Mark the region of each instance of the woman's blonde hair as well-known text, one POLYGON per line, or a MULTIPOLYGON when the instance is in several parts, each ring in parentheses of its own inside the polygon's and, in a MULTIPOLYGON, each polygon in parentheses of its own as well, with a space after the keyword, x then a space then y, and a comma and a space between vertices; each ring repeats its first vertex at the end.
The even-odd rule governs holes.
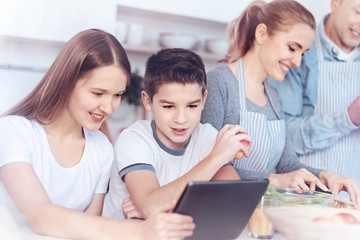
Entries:
POLYGON ((238 18, 234 19, 227 27, 226 31, 229 47, 225 59, 220 61, 223 62, 232 63, 243 57, 251 48, 255 39, 255 31, 258 24, 262 23, 266 25, 269 34, 272 35, 277 31, 286 31, 288 28, 297 23, 303 23, 308 25, 315 30, 316 24, 314 17, 306 8, 296 1, 292 0, 275 0, 268 3, 262 0, 256 0, 247 7, 238 18))

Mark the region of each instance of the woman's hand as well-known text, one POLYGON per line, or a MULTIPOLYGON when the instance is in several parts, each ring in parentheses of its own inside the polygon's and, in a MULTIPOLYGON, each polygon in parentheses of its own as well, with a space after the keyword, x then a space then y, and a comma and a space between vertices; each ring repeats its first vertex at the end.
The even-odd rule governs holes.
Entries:
POLYGON ((350 200, 354 203, 356 208, 359 209, 360 203, 360 191, 357 185, 355 180, 327 170, 324 170, 319 173, 319 177, 321 181, 327 185, 330 189, 331 192, 336 195, 340 193, 342 191, 347 191, 350 197, 350 200))
POLYGON ((325 191, 328 191, 328 188, 320 181, 321 180, 307 170, 303 168, 300 169, 292 172, 291 172, 283 174, 270 174, 269 179, 270 181, 270 185, 274 187, 285 188, 293 188, 298 189, 309 190, 314 191, 316 186, 325 191))
POLYGON ((142 214, 136 207, 134 203, 130 197, 129 197, 123 200, 123 202, 122 207, 126 218, 131 219, 135 218, 136 219, 145 219, 145 218, 142 214))

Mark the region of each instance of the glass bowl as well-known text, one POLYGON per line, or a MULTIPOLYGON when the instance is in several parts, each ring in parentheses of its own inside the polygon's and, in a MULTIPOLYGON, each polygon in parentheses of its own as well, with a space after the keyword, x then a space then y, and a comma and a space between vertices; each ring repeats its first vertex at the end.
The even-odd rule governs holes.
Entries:
MULTIPOLYGON (((280 206, 302 206, 323 207, 333 207, 334 203, 334 195, 316 191, 309 191, 297 189, 285 188, 273 188, 271 194, 280 196, 281 201, 280 202, 280 206)), ((266 194, 269 194, 269 191, 267 191, 266 194)))

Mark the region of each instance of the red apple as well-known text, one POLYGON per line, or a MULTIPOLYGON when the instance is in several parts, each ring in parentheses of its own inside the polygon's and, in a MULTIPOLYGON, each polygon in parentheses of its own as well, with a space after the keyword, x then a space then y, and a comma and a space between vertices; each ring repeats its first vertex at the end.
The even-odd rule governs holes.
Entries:
POLYGON ((341 220, 343 223, 350 224, 354 224, 359 223, 357 219, 352 215, 348 213, 339 213, 335 215, 331 218, 333 219, 337 222, 341 220))
MULTIPOLYGON (((240 159, 244 157, 244 155, 242 151, 240 151, 235 155, 234 159, 240 159)), ((250 146, 250 142, 249 142, 245 140, 241 140, 240 142, 249 150, 250 146)), ((240 134, 243 132, 239 132, 237 133, 236 134, 236 135, 240 134)))
POLYGON ((339 213, 329 218, 323 217, 318 217, 313 220, 315 222, 336 223, 334 224, 360 224, 360 222, 352 215, 348 213, 339 213))

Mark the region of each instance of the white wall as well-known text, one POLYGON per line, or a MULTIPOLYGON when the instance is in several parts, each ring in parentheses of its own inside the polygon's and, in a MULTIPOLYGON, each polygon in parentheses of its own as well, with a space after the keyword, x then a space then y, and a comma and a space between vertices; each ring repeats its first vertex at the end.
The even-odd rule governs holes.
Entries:
POLYGON ((0 0, 0 34, 5 34, 9 36, 18 36, 44 40, 65 41, 69 40, 72 36, 78 32, 88 28, 100 28, 110 32, 114 31, 114 27, 116 15, 115 0, 0 0))

